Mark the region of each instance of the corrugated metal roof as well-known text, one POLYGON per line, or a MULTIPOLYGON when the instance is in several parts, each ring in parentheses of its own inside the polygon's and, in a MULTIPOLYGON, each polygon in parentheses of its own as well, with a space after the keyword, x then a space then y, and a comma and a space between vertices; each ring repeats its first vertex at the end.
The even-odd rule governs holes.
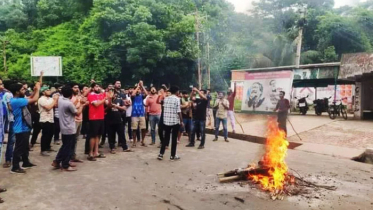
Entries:
POLYGON ((328 67, 338 67, 342 64, 339 62, 336 62, 332 63, 326 63, 316 64, 300 65, 297 69, 295 65, 291 66, 270 67, 262 68, 245 69, 237 70, 231 70, 232 72, 249 71, 269 71, 284 70, 301 69, 317 68, 328 67))

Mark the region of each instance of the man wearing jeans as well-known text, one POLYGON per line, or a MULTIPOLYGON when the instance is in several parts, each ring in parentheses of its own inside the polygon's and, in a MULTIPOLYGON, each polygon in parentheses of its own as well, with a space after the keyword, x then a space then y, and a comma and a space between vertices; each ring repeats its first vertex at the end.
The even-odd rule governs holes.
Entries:
POLYGON ((31 119, 24 119, 23 112, 28 113, 30 117, 30 115, 27 109, 27 105, 35 103, 39 99, 40 82, 35 84, 34 92, 34 96, 30 99, 26 99, 25 96, 26 89, 24 88, 22 84, 14 84, 10 86, 10 90, 14 97, 10 101, 10 106, 13 112, 14 118, 14 122, 13 127, 15 135, 16 141, 14 150, 13 155, 13 162, 12 166, 11 173, 23 174, 27 172, 23 169, 22 170, 19 164, 22 158, 23 163, 22 168, 30 168, 36 166, 29 161, 29 140, 31 128, 31 119))
POLYGON ((180 129, 180 126, 183 127, 183 121, 181 113, 180 102, 180 100, 177 95, 179 94, 179 88, 175 86, 170 88, 170 91, 172 95, 166 98, 165 98, 163 106, 164 106, 164 114, 163 119, 165 134, 164 142, 162 142, 160 153, 158 157, 159 160, 162 160, 166 148, 169 144, 170 137, 172 132, 171 158, 170 156, 171 161, 179 160, 181 158, 176 155, 178 133, 180 129))
POLYGON ((194 147, 195 145, 195 140, 196 132, 199 128, 199 130, 201 137, 201 141, 200 145, 197 149, 204 149, 205 139, 206 116, 207 105, 208 101, 204 91, 200 91, 196 88, 193 88, 192 95, 193 95, 192 100, 192 104, 193 122, 191 138, 190 143, 185 147, 194 147))
POLYGON ((221 91, 218 95, 218 97, 219 99, 215 101, 214 107, 217 107, 216 122, 215 133, 215 137, 214 141, 217 141, 218 139, 219 130, 220 124, 221 123, 223 124, 224 136, 225 141, 229 143, 228 139, 227 122, 227 113, 229 109, 229 101, 225 99, 224 100, 224 95, 221 91))
POLYGON ((3 166, 4 168, 8 168, 11 166, 11 162, 13 155, 13 149, 15 141, 15 135, 13 127, 14 123, 14 118, 11 107, 10 106, 10 101, 13 97, 12 93, 8 92, 4 94, 4 100, 8 115, 9 126, 8 141, 6 149, 5 158, 5 162, 3 166))
POLYGON ((71 172, 76 170, 74 165, 70 164, 70 161, 74 152, 74 148, 76 143, 76 132, 75 117, 80 115, 82 112, 83 106, 80 106, 77 110, 75 105, 71 102, 71 98, 73 94, 73 90, 70 86, 65 86, 62 90, 62 96, 64 97, 59 98, 58 103, 58 110, 60 115, 59 118, 60 125, 60 129, 62 136, 62 145, 57 155, 55 160, 53 161, 52 166, 57 169, 61 167, 65 171, 71 172))
POLYGON ((157 91, 155 87, 152 87, 151 90, 151 94, 147 97, 145 106, 146 105, 148 107, 149 111, 149 119, 151 127, 151 135, 152 141, 150 145, 154 145, 156 140, 156 128, 159 124, 161 113, 161 105, 157 103, 158 96, 157 91))
MULTIPOLYGON (((73 92, 73 97, 72 95, 71 101, 78 111, 82 106, 82 108, 83 110, 84 106, 89 105, 85 102, 88 100, 82 98, 84 97, 80 94, 81 92, 78 84, 73 84, 72 88, 73 92)), ((76 142, 74 147, 74 151, 72 156, 71 159, 72 162, 83 162, 83 161, 77 158, 76 152, 77 142, 79 139, 82 127, 83 115, 81 112, 80 114, 75 116, 76 134, 76 142)), ((85 92, 83 92, 83 95, 87 93, 85 92)))

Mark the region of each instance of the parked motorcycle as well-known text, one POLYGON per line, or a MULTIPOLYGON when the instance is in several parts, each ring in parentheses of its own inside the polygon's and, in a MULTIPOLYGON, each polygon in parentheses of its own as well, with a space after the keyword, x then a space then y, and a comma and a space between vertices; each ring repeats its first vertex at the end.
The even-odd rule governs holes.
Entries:
POLYGON ((329 110, 329 99, 333 98, 331 97, 327 98, 314 100, 314 102, 315 114, 319 116, 322 115, 323 112, 328 112, 329 110))
POLYGON ((300 112, 302 115, 306 115, 308 110, 309 110, 309 107, 306 100, 309 96, 308 94, 307 96, 299 99, 296 97, 294 98, 299 100, 298 101, 297 107, 299 108, 300 112))

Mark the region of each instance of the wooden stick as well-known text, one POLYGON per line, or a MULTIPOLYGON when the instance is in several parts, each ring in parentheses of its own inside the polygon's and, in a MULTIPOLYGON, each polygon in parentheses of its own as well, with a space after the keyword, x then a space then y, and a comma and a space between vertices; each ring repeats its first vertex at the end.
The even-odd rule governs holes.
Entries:
POLYGON ((219 182, 224 183, 224 182, 228 182, 238 180, 242 177, 240 176, 237 175, 237 176, 226 177, 222 178, 219 179, 219 182))

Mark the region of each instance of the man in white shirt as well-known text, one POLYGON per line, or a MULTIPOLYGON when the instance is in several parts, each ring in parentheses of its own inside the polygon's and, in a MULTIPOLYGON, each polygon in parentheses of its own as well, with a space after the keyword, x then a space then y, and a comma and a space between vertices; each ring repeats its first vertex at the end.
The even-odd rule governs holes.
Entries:
POLYGON ((54 132, 54 113, 53 109, 56 105, 58 100, 57 94, 55 98, 51 98, 51 91, 49 87, 44 85, 41 89, 42 96, 38 101, 38 106, 40 114, 40 121, 42 129, 41 144, 41 155, 44 156, 49 156, 48 152, 52 152, 51 146, 50 146, 54 132))
POLYGON ((130 142, 133 142, 132 130, 131 126, 132 120, 131 121, 132 113, 132 101, 130 96, 131 94, 130 90, 126 90, 126 97, 124 103, 127 108, 126 111, 126 121, 124 123, 126 127, 127 124, 128 134, 130 142))
POLYGON ((224 93, 220 92, 219 91, 218 97, 219 99, 215 101, 214 107, 218 108, 217 109, 216 119, 215 130, 215 137, 214 141, 217 141, 218 139, 219 130, 220 124, 221 123, 223 124, 224 136, 225 141, 229 143, 228 139, 227 122, 227 118, 229 107, 229 102, 228 100, 224 98, 224 93))

